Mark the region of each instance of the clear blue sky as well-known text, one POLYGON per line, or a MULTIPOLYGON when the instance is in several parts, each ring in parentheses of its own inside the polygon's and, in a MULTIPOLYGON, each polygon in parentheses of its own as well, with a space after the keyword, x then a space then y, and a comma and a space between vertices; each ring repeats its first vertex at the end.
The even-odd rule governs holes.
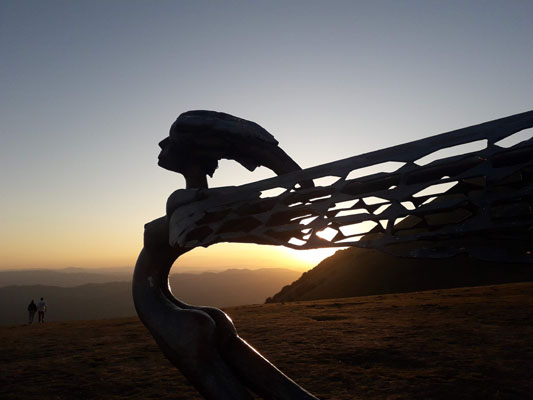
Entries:
MULTIPOLYGON (((274 134, 284 149, 304 168, 528 110, 533 109, 533 1, 224 1, 43 1, 3 0, 0 4, 0 126, 2 138, 0 149, 0 267, 133 265, 142 240, 142 224, 163 214, 166 196, 183 185, 183 178, 157 167, 158 142, 167 135, 169 126, 180 113, 193 109, 208 109, 226 112, 255 121, 274 134)), ((270 176, 265 170, 251 173, 223 162, 211 185, 238 184, 270 176)))

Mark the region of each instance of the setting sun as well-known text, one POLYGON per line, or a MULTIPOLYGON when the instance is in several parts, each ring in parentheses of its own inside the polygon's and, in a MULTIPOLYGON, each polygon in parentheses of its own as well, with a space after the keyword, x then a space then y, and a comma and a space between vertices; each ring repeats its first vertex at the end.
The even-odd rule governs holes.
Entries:
POLYGON ((303 266, 306 265, 305 269, 309 269, 315 266, 319 263, 326 258, 331 256, 337 251, 344 248, 326 248, 306 250, 297 250, 289 248, 283 247, 281 249, 288 259, 301 262, 303 266))
POLYGON ((302 270, 308 270, 314 267, 324 259, 334 254, 340 248, 329 248, 306 250, 299 250, 278 246, 271 246, 248 244, 226 243, 220 243, 206 248, 196 248, 190 252, 183 255, 176 261, 174 268, 179 271, 188 270, 198 272, 208 270, 220 270, 230 268, 244 268, 248 269, 269 268, 288 268, 302 270))

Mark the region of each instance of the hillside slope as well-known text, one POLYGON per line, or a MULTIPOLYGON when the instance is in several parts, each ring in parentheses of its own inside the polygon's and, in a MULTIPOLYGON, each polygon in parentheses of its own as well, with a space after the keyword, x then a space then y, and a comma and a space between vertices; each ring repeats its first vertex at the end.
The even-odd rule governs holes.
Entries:
MULTIPOLYGON (((527 399, 533 392, 533 324, 533 282, 505 285, 307 302, 245 306, 227 309, 241 336, 290 376, 323 400, 386 399, 491 399, 496 400, 527 399)), ((0 327, 0 398, 4 400, 99 399, 129 400, 154 399, 200 399, 199 395, 164 358, 147 331, 135 317, 113 320, 58 322, 41 325, 0 327)))
POLYGON ((505 265, 475 260, 462 255, 447 259, 420 259, 395 257, 376 250, 354 248, 339 251, 332 256, 324 260, 313 269, 305 273, 297 280, 267 300, 267 302, 277 302, 336 298, 417 291, 446 288, 487 285, 511 282, 533 281, 533 265, 504 264, 505 265))

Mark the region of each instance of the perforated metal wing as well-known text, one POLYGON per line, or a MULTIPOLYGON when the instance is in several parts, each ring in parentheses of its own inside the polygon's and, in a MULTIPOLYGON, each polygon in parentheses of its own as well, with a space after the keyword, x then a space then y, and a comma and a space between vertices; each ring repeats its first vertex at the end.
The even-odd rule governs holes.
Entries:
POLYGON ((400 145, 237 187, 196 190, 195 202, 173 206, 173 196, 169 197, 170 244, 187 247, 206 246, 220 242, 247 242, 286 246, 298 249, 353 246, 379 249, 398 255, 416 257, 446 257, 466 252, 474 257, 494 261, 533 262, 533 134, 533 111, 512 116, 400 145), (303 188, 301 184, 313 181, 314 186, 303 188))

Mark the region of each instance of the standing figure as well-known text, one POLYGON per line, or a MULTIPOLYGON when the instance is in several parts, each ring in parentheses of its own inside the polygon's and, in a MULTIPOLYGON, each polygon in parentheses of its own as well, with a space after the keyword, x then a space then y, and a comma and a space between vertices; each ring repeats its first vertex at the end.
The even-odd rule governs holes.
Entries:
POLYGON ((40 301, 38 304, 38 322, 40 323, 44 323, 44 317, 45 313, 47 310, 47 305, 43 298, 41 297, 40 301))
POLYGON ((27 308, 29 315, 29 324, 32 324, 34 317, 35 314, 37 310, 37 306, 34 301, 33 298, 27 308))

